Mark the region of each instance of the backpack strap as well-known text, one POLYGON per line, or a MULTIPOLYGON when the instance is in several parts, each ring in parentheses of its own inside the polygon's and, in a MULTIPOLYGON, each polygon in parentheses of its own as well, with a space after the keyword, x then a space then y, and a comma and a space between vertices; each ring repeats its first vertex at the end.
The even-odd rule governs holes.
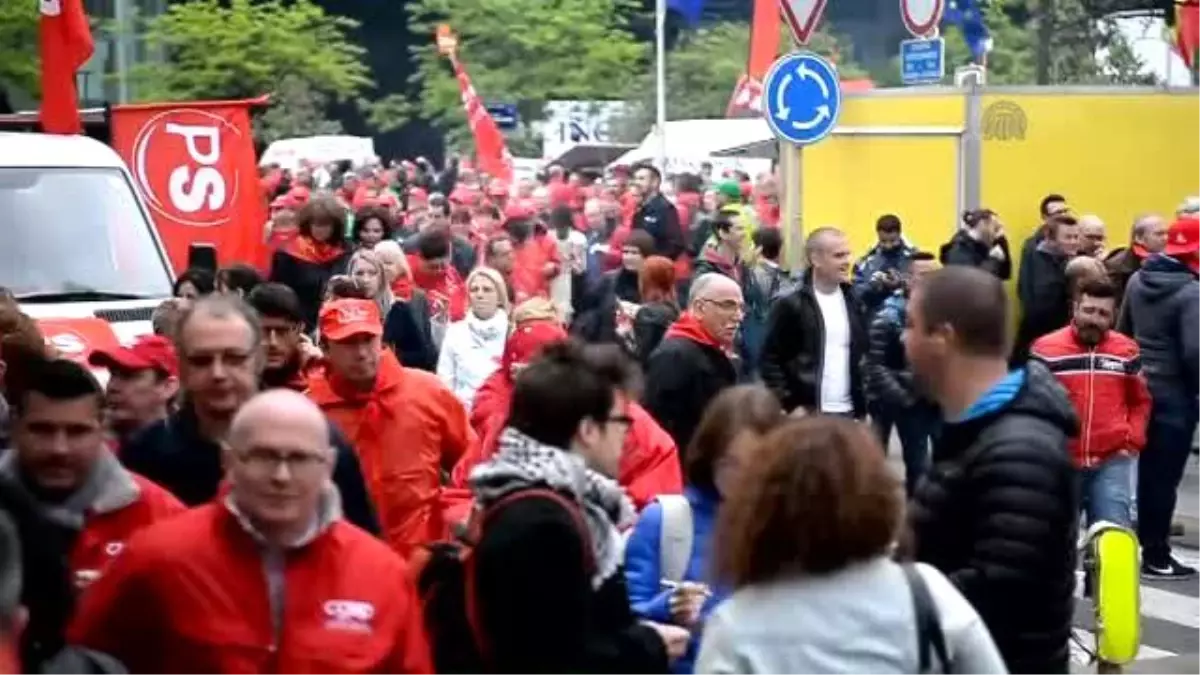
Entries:
POLYGON ((693 515, 691 506, 684 495, 660 495, 655 499, 661 508, 662 517, 659 546, 659 565, 661 578, 675 582, 683 581, 691 557, 693 544, 693 515))
POLYGON ((948 672, 949 663, 944 635, 938 610, 923 576, 913 563, 906 563, 901 565, 913 600, 918 642, 919 673, 930 673, 933 665, 931 655, 937 657, 939 668, 936 672, 948 672))
MULTIPOLYGON (((548 499, 556 502, 569 512, 583 543, 584 569, 589 576, 594 573, 597 565, 591 543, 592 539, 580 505, 575 501, 554 490, 546 488, 534 488, 516 490, 505 495, 488 506, 478 514, 477 527, 474 533, 475 540, 471 542, 472 546, 477 543, 488 521, 502 508, 517 501, 532 498, 548 499)), ((464 589, 466 618, 483 665, 488 666, 490 659, 490 645, 481 623, 476 590, 475 557, 472 550, 464 559, 464 589)))

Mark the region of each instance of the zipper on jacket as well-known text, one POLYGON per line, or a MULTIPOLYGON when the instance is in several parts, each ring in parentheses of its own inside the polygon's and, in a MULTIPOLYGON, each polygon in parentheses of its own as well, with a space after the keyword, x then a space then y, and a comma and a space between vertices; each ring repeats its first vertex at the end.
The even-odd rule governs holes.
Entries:
POLYGON ((263 553, 263 569, 266 586, 271 624, 271 638, 267 648, 269 655, 269 661, 272 665, 268 672, 280 672, 280 666, 285 605, 286 601, 285 553, 280 550, 268 548, 263 553))
POLYGON ((1090 444, 1092 433, 1094 406, 1094 386, 1095 364, 1095 348, 1091 347, 1088 352, 1087 418, 1085 424, 1083 441, 1084 445, 1083 450, 1083 466, 1088 467, 1092 467, 1090 448, 1090 444))

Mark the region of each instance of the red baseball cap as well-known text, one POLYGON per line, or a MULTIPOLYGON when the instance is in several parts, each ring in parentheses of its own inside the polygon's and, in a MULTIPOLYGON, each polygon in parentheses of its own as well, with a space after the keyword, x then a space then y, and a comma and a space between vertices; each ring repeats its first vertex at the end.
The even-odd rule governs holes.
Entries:
POLYGON ((551 343, 566 339, 568 335, 561 325, 552 320, 532 320, 518 325, 508 338, 501 359, 502 367, 511 372, 512 367, 524 366, 540 353, 545 346, 551 343))
POLYGON ((321 335, 327 339, 336 342, 343 341, 355 336, 363 335, 380 336, 383 331, 380 309, 374 301, 370 300, 348 298, 331 301, 322 306, 319 313, 319 327, 321 335))
POLYGON ((1200 219, 1193 217, 1183 217, 1175 220, 1168 229, 1166 246, 1163 251, 1167 256, 1183 256, 1200 254, 1200 219))
POLYGON ((169 376, 178 376, 178 360, 173 344, 167 338, 156 335, 140 336, 131 346, 96 350, 90 354, 88 360, 90 365, 108 369, 118 368, 131 371, 152 369, 169 376))

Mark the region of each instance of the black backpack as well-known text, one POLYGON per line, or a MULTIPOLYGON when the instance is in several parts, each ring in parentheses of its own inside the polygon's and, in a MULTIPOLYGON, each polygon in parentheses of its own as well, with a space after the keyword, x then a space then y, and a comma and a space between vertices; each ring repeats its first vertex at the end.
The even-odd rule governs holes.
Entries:
POLYGON ((458 527, 452 540, 429 545, 417 576, 417 586, 422 602, 424 625, 430 642, 435 673, 468 673, 491 672, 488 639, 481 627, 475 589, 474 548, 492 516, 506 505, 525 498, 542 498, 555 500, 571 513, 585 543, 585 568, 591 571, 596 568, 590 545, 590 535, 578 503, 551 489, 537 488, 513 491, 484 509, 474 509, 468 521, 458 527))

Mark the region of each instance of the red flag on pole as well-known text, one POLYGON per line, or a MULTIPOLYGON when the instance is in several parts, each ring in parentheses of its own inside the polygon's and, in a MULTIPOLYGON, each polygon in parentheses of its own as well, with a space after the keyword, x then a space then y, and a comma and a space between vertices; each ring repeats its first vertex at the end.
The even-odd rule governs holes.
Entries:
POLYGON ((136 183, 152 213, 156 228, 175 270, 186 269, 190 244, 203 243, 215 245, 222 261, 241 262, 266 268, 268 251, 263 238, 263 226, 269 216, 259 189, 257 164, 250 119, 250 108, 264 104, 266 99, 139 104, 112 107, 112 145, 129 166, 136 183))
POLYGON ((512 158, 508 150, 502 133, 473 88, 469 77, 456 52, 457 40, 447 25, 443 25, 438 27, 437 40, 439 50, 450 59, 458 82, 467 120, 474 138, 477 168, 491 176, 506 183, 511 183, 513 176, 512 158))
POLYGON ((1194 68, 1194 62, 1197 50, 1200 46, 1200 3, 1194 2, 1185 2, 1176 5, 1176 48, 1189 68, 1194 68))
POLYGON ((79 134, 82 130, 78 107, 78 99, 76 87, 76 72, 92 56, 94 44, 82 0, 40 0, 39 46, 41 59, 41 86, 42 90, 40 121, 45 132, 57 134, 79 134))
POLYGON ((781 13, 777 0, 755 0, 750 33, 750 44, 746 69, 739 78, 727 107, 726 117, 730 118, 761 115, 763 109, 761 100, 763 79, 778 55, 780 44, 780 28, 782 21, 781 13))

